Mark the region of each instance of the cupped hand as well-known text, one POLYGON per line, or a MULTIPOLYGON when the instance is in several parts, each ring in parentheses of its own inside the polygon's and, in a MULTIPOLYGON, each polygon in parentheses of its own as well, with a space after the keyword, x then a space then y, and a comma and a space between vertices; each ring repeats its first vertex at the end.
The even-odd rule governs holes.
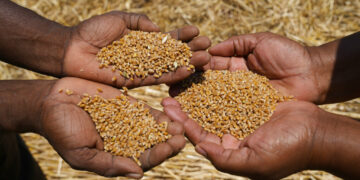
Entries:
POLYGON ((314 56, 310 47, 306 47, 296 42, 284 37, 270 33, 257 33, 255 34, 249 34, 231 37, 230 39, 220 43, 209 49, 209 52, 212 56, 211 62, 202 68, 207 69, 214 69, 229 70, 248 69, 265 76, 269 78, 272 85, 282 93, 286 95, 294 95, 297 99, 319 103, 324 99, 325 94, 323 90, 322 83, 324 77, 326 73, 322 72, 321 64, 312 58, 314 56))
MULTIPOLYGON (((62 70, 63 76, 72 76, 108 84, 116 87, 120 87, 124 86, 129 87, 134 87, 164 83, 170 84, 176 82, 189 76, 192 72, 185 67, 180 67, 174 72, 165 73, 159 78, 155 78, 149 75, 146 79, 136 78, 132 81, 125 78, 117 72, 112 72, 110 68, 99 68, 99 63, 96 58, 96 55, 101 48, 124 36, 131 30, 136 30, 152 32, 153 31, 161 31, 155 24, 151 22, 147 16, 138 14, 119 12, 115 11, 88 19, 76 26, 72 28, 71 36, 66 49, 62 70), (112 79, 115 75, 117 81, 113 82, 112 79)), ((199 30, 193 26, 187 26, 182 28, 169 32, 172 37, 187 43, 193 52, 193 54, 190 63, 197 67, 203 66, 209 62, 211 56, 207 52, 206 50, 211 44, 210 40, 206 37, 199 36, 199 30)))
POLYGON ((312 155, 314 142, 317 136, 316 130, 320 131, 319 123, 317 119, 318 107, 308 102, 296 101, 283 102, 278 105, 270 120, 261 126, 253 133, 241 141, 231 135, 227 134, 220 139, 219 137, 206 131, 193 120, 188 117, 186 113, 182 112, 180 105, 177 101, 171 98, 163 99, 164 110, 171 120, 184 124, 185 133, 187 137, 196 147, 196 151, 210 160, 215 167, 221 171, 233 174, 259 179, 278 179, 308 168, 312 155))
MULTIPOLYGON (((46 137, 50 143, 63 159, 76 169, 91 171, 104 176, 126 176, 140 178, 143 174, 143 170, 147 170, 159 164, 168 158, 178 153, 185 146, 185 140, 183 136, 183 129, 182 125, 176 122, 171 122, 168 117, 161 112, 149 107, 152 114, 158 122, 168 121, 168 132, 173 136, 164 143, 158 144, 144 152, 139 159, 142 164, 140 168, 132 159, 118 156, 114 156, 109 153, 103 151, 104 146, 101 138, 96 130, 93 122, 89 115, 84 110, 77 106, 81 99, 81 95, 85 93, 92 95, 97 94, 105 98, 114 98, 122 93, 118 90, 109 86, 77 78, 64 78, 57 81, 53 86, 49 94, 44 101, 42 106, 40 134, 46 137), (69 95, 65 94, 66 89, 72 90, 73 94, 69 95), (102 93, 98 93, 98 88, 102 89, 102 93), (63 89, 64 92, 59 93, 59 89, 63 89)), ((134 98, 132 101, 136 101, 134 98)))

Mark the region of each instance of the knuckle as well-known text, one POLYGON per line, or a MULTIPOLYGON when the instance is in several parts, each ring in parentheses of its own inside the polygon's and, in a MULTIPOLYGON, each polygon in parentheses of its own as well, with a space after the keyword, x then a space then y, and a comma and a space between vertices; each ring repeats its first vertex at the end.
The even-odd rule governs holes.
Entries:
POLYGON ((207 46, 211 46, 211 40, 206 36, 200 36, 195 39, 199 41, 198 43, 200 43, 207 46))

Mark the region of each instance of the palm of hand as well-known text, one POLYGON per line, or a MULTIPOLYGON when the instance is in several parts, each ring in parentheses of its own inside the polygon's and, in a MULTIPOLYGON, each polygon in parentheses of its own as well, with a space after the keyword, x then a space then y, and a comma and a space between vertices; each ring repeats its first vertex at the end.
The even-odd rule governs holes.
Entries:
POLYGON ((312 67, 310 54, 305 47, 296 42, 275 34, 267 33, 257 33, 259 34, 244 35, 233 37, 211 48, 209 52, 214 56, 208 66, 205 66, 206 69, 227 69, 231 70, 248 69, 260 74, 264 75, 269 78, 272 85, 282 93, 286 95, 293 95, 298 99, 308 101, 316 101, 319 94, 316 79, 314 67, 312 67))
POLYGON ((197 152, 201 153, 210 160, 215 167, 221 171, 253 178, 280 178, 306 168, 311 154, 313 137, 315 132, 316 124, 313 119, 316 112, 317 107, 309 103, 296 101, 280 103, 270 120, 264 124, 252 134, 241 141, 230 135, 224 135, 222 139, 213 134, 209 133, 204 130, 193 120, 188 118, 186 114, 181 111, 180 104, 173 99, 165 99, 163 102, 164 110, 169 117, 175 121, 183 124, 185 129, 185 134, 196 147, 197 152))
MULTIPOLYGON (((145 85, 150 85, 164 83, 171 83, 183 79, 192 73, 184 67, 180 67, 174 72, 165 73, 158 79, 151 76, 148 77, 143 80, 140 78, 136 78, 132 81, 127 80, 117 72, 112 72, 110 68, 99 69, 99 63, 96 59, 96 55, 101 48, 122 37, 127 34, 130 30, 153 31, 159 31, 159 28, 150 21, 146 16, 142 15, 117 12, 113 12, 98 16, 97 16, 83 22, 79 25, 73 28, 71 38, 66 51, 63 67, 63 74, 70 76, 78 77, 103 83, 119 87, 125 86, 130 87, 135 87, 145 85), (112 79, 115 75, 117 81, 113 82, 112 79)), ((208 62, 211 57, 204 50, 210 46, 210 42, 208 38, 202 37, 195 38, 199 33, 197 28, 190 26, 170 32, 170 35, 174 38, 187 42, 191 49, 191 50, 195 51, 190 62, 196 66, 199 64, 202 65, 208 62)))
MULTIPOLYGON (((87 93, 91 95, 97 94, 97 88, 101 88, 104 92, 99 95, 105 98, 113 98, 121 93, 119 90, 112 88, 108 86, 88 81, 74 78, 65 78, 60 80, 53 86, 52 91, 43 104, 42 119, 42 134, 47 138, 54 148, 73 168, 91 171, 106 176, 113 176, 126 175, 130 173, 134 173, 142 175, 142 169, 147 170, 159 164, 167 158, 178 153, 185 143, 182 133, 182 127, 175 123, 169 122, 168 132, 174 136, 165 143, 159 144, 150 149, 145 151, 140 158, 142 165, 141 169, 132 159, 112 155, 103 151, 103 142, 96 130, 93 122, 88 114, 76 105, 80 100, 80 95, 87 93), (69 96, 58 92, 59 89, 71 89, 75 93, 69 96)), ((159 111, 152 109, 151 112, 158 121, 168 121, 170 120, 159 111)))
MULTIPOLYGON (((211 152, 208 152, 208 156, 218 168, 223 169, 228 172, 240 175, 244 175, 260 179, 269 178, 281 178, 304 169, 306 169, 311 154, 312 140, 314 130, 315 122, 311 121, 313 115, 311 109, 317 109, 314 105, 303 102, 286 102, 278 105, 276 111, 268 122, 242 141, 239 141, 230 135, 222 139, 221 145, 216 145, 218 147, 211 152), (225 151, 221 154, 218 154, 221 149, 225 151), (230 166, 235 162, 237 166, 230 166), (235 159, 231 162, 226 160, 235 159)), ((205 147, 204 149, 210 150, 210 147, 215 145, 205 142, 199 144, 199 148, 205 147)))
POLYGON ((311 60, 308 51, 301 45, 291 40, 278 36, 265 34, 263 38, 256 46, 253 52, 253 55, 248 55, 248 65, 249 69, 267 76, 272 84, 281 92, 288 95, 295 95, 298 99, 305 100, 313 100, 311 96, 317 88, 315 82, 316 82, 314 73, 310 62, 311 60))

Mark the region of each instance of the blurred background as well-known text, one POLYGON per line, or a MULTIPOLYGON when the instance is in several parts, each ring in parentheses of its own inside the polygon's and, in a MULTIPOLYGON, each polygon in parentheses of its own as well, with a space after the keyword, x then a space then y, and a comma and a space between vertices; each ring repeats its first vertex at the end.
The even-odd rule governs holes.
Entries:
MULTIPOLYGON (((13 0, 18 4, 32 10, 49 19, 68 26, 73 26, 84 20, 93 16, 114 10, 147 14, 151 20, 161 27, 162 31, 169 31, 187 25, 194 25, 199 27, 201 34, 209 37, 214 45, 234 35, 267 31, 283 35, 306 45, 316 46, 350 34, 360 30, 360 0, 347 1, 343 0, 192 0, 102 0, 79 0, 75 1, 69 0, 13 0)), ((185 149, 178 155, 168 160, 157 167, 145 173, 144 179, 245 179, 216 171, 210 163, 195 152, 193 146, 187 142, 185 149)), ((49 179, 108 179, 89 172, 73 170, 62 160, 43 137, 31 133, 21 134, 32 153, 49 179)), ((130 95, 143 100, 153 107, 161 110, 160 100, 168 95, 166 85, 159 85, 134 89, 130 91, 130 95)), ((0 63, 0 79, 53 79, 53 77, 45 76, 4 63, 0 63)), ((360 98, 343 103, 320 106, 330 112, 346 115, 360 120, 360 98)), ((319 171, 304 171, 290 176, 284 179, 339 179, 333 175, 319 171)), ((114 179, 124 179, 119 177, 114 179)))

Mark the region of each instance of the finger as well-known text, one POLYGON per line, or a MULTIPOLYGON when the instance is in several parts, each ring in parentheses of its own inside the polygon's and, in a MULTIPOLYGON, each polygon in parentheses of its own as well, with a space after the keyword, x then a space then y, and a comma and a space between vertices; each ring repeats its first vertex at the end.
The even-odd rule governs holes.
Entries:
POLYGON ((197 27, 193 26, 185 26, 185 27, 177 29, 173 31, 170 31, 169 34, 170 34, 172 38, 183 41, 183 42, 187 42, 191 40, 197 36, 199 35, 199 31, 197 27))
POLYGON ((249 149, 245 147, 237 150, 224 149, 221 145, 209 142, 202 142, 196 146, 195 150, 210 160, 215 167, 219 170, 225 172, 241 175, 247 175, 254 171, 256 168, 253 161, 253 152, 249 149))
MULTIPOLYGON (((173 72, 164 73, 161 77, 157 79, 151 76, 147 78, 142 82, 139 84, 143 85, 158 84, 165 83, 169 85, 175 83, 176 83, 190 76, 194 71, 190 69, 189 71, 188 67, 182 66, 177 69, 173 72)), ((190 61, 190 64, 192 64, 196 67, 201 67, 210 62, 211 56, 205 51, 198 51, 193 53, 193 56, 190 61)))
POLYGON ((173 136, 168 140, 167 140, 165 144, 163 142, 161 145, 157 145, 153 148, 148 150, 143 153, 142 157, 140 157, 140 161, 142 162, 142 168, 146 170, 159 164, 168 158, 175 155, 176 154, 184 147, 186 142, 184 137, 183 135, 184 131, 182 126, 183 125, 177 122, 171 122, 170 120, 163 112, 153 109, 152 114, 157 117, 156 118, 157 122, 168 122, 167 132, 173 136), (152 156, 154 157, 149 157, 152 156))
POLYGON ((238 140, 238 139, 233 136, 229 134, 225 134, 222 138, 222 145, 224 149, 238 149, 241 143, 242 142, 238 140))
POLYGON ((245 59, 242 57, 226 57, 216 56, 212 56, 210 62, 203 67, 203 70, 210 70, 208 69, 217 70, 228 70, 232 71, 243 70, 248 70, 245 59))
POLYGON ((186 143, 184 136, 180 135, 176 135, 172 137, 165 143, 161 143, 156 145, 152 148, 147 150, 141 155, 140 160, 142 164, 142 169, 147 170, 153 167, 158 165, 167 159, 179 153, 186 143))
POLYGON ((169 124, 168 122, 167 132, 172 135, 180 135, 178 134, 183 135, 184 133, 184 129, 182 124, 178 122, 170 122, 169 124))
POLYGON ((161 104, 163 107, 168 106, 174 106, 180 108, 181 108, 181 104, 179 102, 172 98, 168 97, 166 98, 164 98, 161 103, 161 104))
POLYGON ((185 137, 181 135, 177 135, 172 137, 165 143, 158 144, 153 147, 153 148, 146 150, 140 158, 141 163, 141 167, 145 170, 146 170, 158 165, 167 159, 179 153, 186 143, 185 137))
POLYGON ((205 50, 209 48, 211 46, 211 42, 209 38, 205 36, 200 36, 198 37, 197 37, 192 40, 188 43, 188 45, 191 49, 192 51, 205 50))
POLYGON ((168 143, 171 147, 173 152, 172 155, 173 156, 180 152, 182 148, 183 149, 185 147, 186 141, 185 137, 182 135, 176 135, 172 137, 165 143, 168 143))
POLYGON ((160 123, 164 121, 166 121, 171 122, 169 121, 171 120, 167 119, 164 120, 162 116, 164 115, 164 113, 158 110, 154 109, 149 106, 146 107, 150 109, 150 114, 153 116, 156 121, 156 122, 160 123))
POLYGON ((176 122, 183 124, 185 130, 185 134, 188 138, 193 144, 197 144, 204 141, 207 141, 215 143, 220 144, 220 138, 217 136, 206 131, 193 120, 188 117, 187 114, 182 111, 180 106, 178 105, 170 105, 172 104, 176 104, 174 99, 170 98, 167 98, 163 103, 164 107, 164 111, 169 118, 176 122))
POLYGON ((172 155, 172 149, 170 145, 166 143, 161 143, 156 145, 152 148, 147 150, 141 155, 139 159, 141 163, 141 168, 144 168, 142 169, 147 170, 157 165, 158 165, 164 161, 169 157, 172 155))
POLYGON ((131 30, 138 30, 151 32, 153 31, 157 32, 160 31, 160 28, 150 20, 147 16, 143 14, 129 13, 121 13, 120 15, 122 16, 126 23, 127 24, 127 28, 131 30))
POLYGON ((144 15, 140 15, 140 16, 137 22, 138 26, 136 28, 139 30, 151 32, 159 32, 160 30, 160 28, 147 17, 149 16, 144 15))
POLYGON ((248 68, 251 70, 260 74, 264 74, 266 73, 268 78, 272 79, 273 78, 278 78, 280 77, 276 77, 276 74, 277 73, 268 73, 264 72, 263 68, 263 64, 261 64, 261 60, 260 62, 254 54, 249 54, 248 59, 247 57, 248 63, 248 68), (275 75, 274 77, 271 76, 275 75))
POLYGON ((193 52, 192 59, 191 57, 190 64, 191 64, 195 66, 196 67, 201 67, 209 63, 211 59, 211 58, 210 54, 206 51, 195 51, 197 52, 193 52))
POLYGON ((225 57, 236 56, 246 56, 254 50, 258 41, 257 38, 259 34, 248 34, 246 35, 234 36, 227 40, 220 43, 209 49, 209 53, 214 56, 221 56, 225 57))
MULTIPOLYGON (((126 24, 123 19, 118 17, 119 12, 111 12, 101 15, 95 16, 89 19, 82 22, 77 26, 75 26, 74 30, 74 37, 78 38, 98 48, 101 48, 107 45, 113 41, 120 38, 126 34, 126 24)), ((97 48, 90 51, 96 51, 93 53, 97 53, 97 48)))
POLYGON ((157 123, 167 122, 167 132, 172 135, 176 135, 181 134, 181 136, 184 132, 183 125, 177 122, 172 122, 168 116, 166 116, 166 114, 160 111, 155 109, 151 109, 150 111, 153 116, 155 119, 157 123))
POLYGON ((70 152, 72 153, 66 158, 69 163, 73 168, 83 170, 91 171, 103 176, 113 177, 116 176, 126 176, 136 178, 140 178, 143 176, 143 172, 141 168, 131 159, 117 156, 112 156, 111 154, 97 149, 82 148, 70 152))

